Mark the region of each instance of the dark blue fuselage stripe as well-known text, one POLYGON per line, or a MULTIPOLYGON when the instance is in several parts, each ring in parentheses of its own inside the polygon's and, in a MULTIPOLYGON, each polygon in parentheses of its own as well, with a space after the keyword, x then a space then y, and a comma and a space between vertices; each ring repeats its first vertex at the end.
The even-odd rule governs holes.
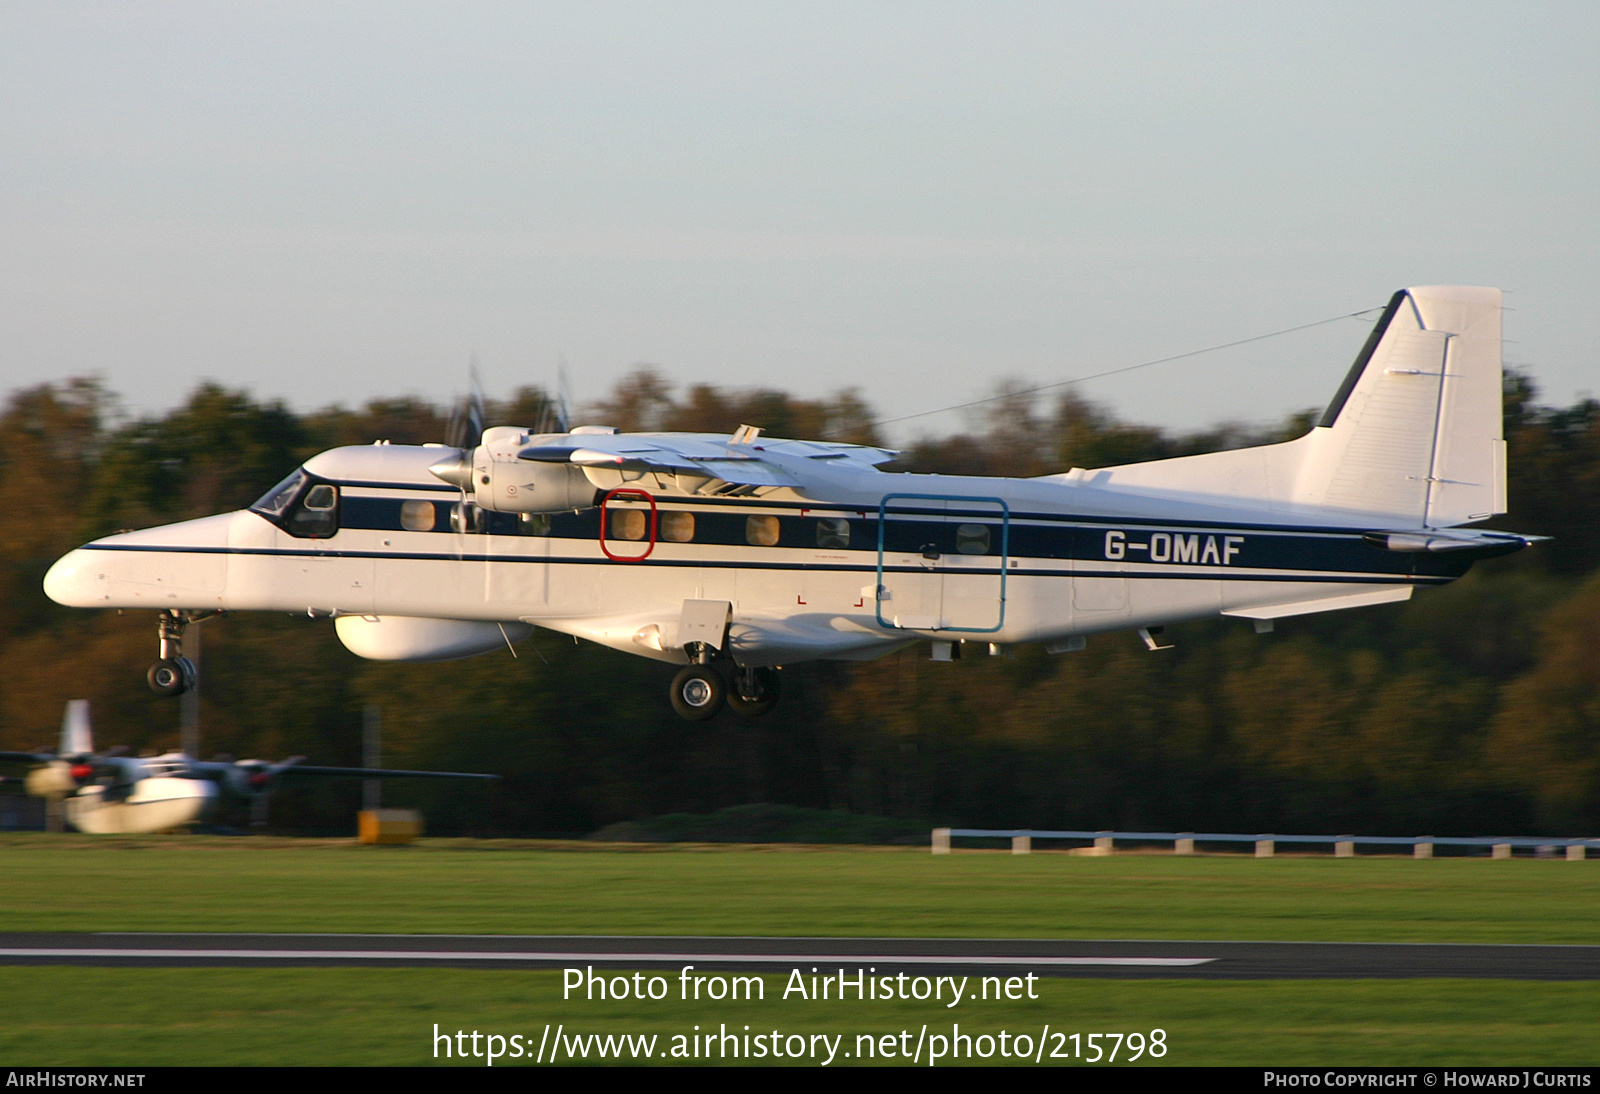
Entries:
MULTIPOLYGON (((1261 570, 1336 572, 1458 577, 1471 565, 1468 559, 1427 552, 1390 552, 1364 541, 1359 533, 1280 533, 1243 526, 1231 537, 1210 524, 1154 523, 1138 526, 1107 521, 1087 525, 1064 518, 1049 522, 1001 521, 993 509, 966 522, 1005 533, 992 535, 988 550, 965 557, 995 559, 1003 541, 1009 558, 1043 560, 1088 560, 1207 565, 1221 562, 1261 570)), ((940 512, 937 520, 913 519, 897 512, 885 523, 850 508, 842 522, 837 517, 781 516, 777 548, 844 550, 878 544, 880 531, 888 554, 922 554, 929 546, 946 555, 962 555, 961 520, 940 512)), ((530 536, 536 528, 543 538, 594 542, 600 534, 601 509, 544 514, 536 523, 520 521, 516 514, 482 511, 480 534, 493 536, 530 536)), ((344 528, 401 533, 401 499, 347 497, 342 502, 341 523, 344 528)), ((704 545, 743 548, 751 546, 745 513, 696 511, 690 541, 704 545)), ((452 535, 448 506, 436 506, 429 531, 452 535)))
POLYGON ((352 480, 319 480, 330 482, 343 488, 348 487, 385 490, 438 492, 460 495, 460 488, 442 483, 404 483, 352 480))
MULTIPOLYGON (((479 555, 429 552, 329 551, 260 548, 190 547, 158 545, 124 545, 93 543, 81 549, 176 554, 224 554, 267 557, 353 559, 565 565, 634 565, 669 568, 711 568, 805 572, 847 572, 873 575, 879 571, 875 563, 851 564, 769 562, 699 559, 673 560, 652 557, 631 563, 599 557, 567 556, 479 555)), ((1253 573, 1221 568, 1174 571, 1092 571, 1017 567, 1005 571, 1011 576, 1097 578, 1122 578, 1136 580, 1213 580, 1316 583, 1409 584, 1443 584, 1455 579, 1449 576, 1392 574, 1377 572, 1296 572, 1253 573)), ((933 573, 956 576, 999 577, 1000 570, 928 569, 918 566, 884 566, 883 573, 933 573)))
MULTIPOLYGON (((1031 521, 1053 524, 1067 523, 1105 528, 1142 527, 1203 532, 1207 530, 1232 532, 1242 530, 1260 533, 1276 532, 1286 534, 1348 536, 1381 529, 1347 526, 1314 526, 1291 524, 1260 524, 1226 521, 1200 521, 1169 518, 1107 516, 1013 510, 1009 516, 1012 523, 1031 521)), ((879 505, 875 502, 856 504, 817 502, 797 502, 742 498, 656 495, 657 504, 664 509, 741 508, 757 510, 784 509, 813 513, 854 515, 862 519, 874 519, 879 505)), ((950 510, 892 504, 889 511, 896 516, 965 517, 993 521, 999 516, 994 509, 950 510)), ((458 488, 442 485, 326 480, 342 486, 399 491, 425 491, 458 494, 458 488)))

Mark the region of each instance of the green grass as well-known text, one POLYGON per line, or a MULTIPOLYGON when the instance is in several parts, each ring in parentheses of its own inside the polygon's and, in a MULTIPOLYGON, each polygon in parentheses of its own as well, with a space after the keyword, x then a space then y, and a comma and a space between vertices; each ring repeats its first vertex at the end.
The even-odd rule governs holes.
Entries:
POLYGON ((306 931, 464 933, 849 935, 1385 941, 1600 943, 1600 864, 1545 860, 1282 857, 1132 855, 1107 858, 973 853, 937 857, 915 848, 786 848, 742 852, 723 844, 697 851, 603 849, 584 844, 548 847, 443 841, 410 848, 362 848, 346 841, 265 841, 196 837, 98 839, 33 835, 0 838, 0 931, 306 931))
MULTIPOLYGON (((935 857, 922 848, 679 847, 429 840, 413 848, 365 848, 343 841, 155 837, 101 838, 0 835, 0 930, 836 935, 1600 943, 1600 866, 1556 860, 1437 859, 1132 855, 1108 858, 972 853, 935 857)), ((547 1022, 581 1033, 690 1034, 694 1026, 847 1035, 917 1031, 1032 1032, 1167 1031, 1166 1064, 1596 1064, 1600 984, 1449 980, 1280 982, 1041 980, 1038 1001, 939 1004, 782 1001, 783 977, 769 977, 762 1003, 563 1001, 559 972, 432 969, 109 969, 0 967, 0 1063, 17 1065, 302 1064, 435 1064, 430 1038, 433 1026, 536 1037, 547 1022)))

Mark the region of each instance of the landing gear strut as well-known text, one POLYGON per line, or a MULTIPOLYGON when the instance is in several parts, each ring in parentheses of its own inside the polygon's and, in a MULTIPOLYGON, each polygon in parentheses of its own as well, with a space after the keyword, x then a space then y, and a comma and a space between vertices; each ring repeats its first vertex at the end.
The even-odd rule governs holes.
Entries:
POLYGON ((756 667, 742 667, 735 670, 726 703, 735 713, 748 717, 754 717, 767 713, 778 703, 781 693, 779 671, 773 667, 760 666, 756 667))
POLYGON ((159 658, 149 666, 146 676, 147 684, 155 694, 168 697, 180 695, 190 690, 196 682, 197 672, 196 666, 182 654, 182 637, 186 626, 221 612, 189 613, 176 610, 165 610, 160 613, 158 623, 159 658))

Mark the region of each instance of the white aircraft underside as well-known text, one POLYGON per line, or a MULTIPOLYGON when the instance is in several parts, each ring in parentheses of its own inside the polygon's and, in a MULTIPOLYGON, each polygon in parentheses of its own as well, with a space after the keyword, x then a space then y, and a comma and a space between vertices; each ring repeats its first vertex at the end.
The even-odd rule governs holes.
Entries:
POLYGON ((464 450, 379 444, 323 452, 254 509, 107 537, 65 555, 46 576, 47 594, 69 606, 178 611, 286 611, 336 619, 341 639, 364 657, 423 660, 483 653, 543 627, 658 660, 688 664, 713 652, 739 666, 774 666, 814 659, 869 659, 919 640, 1072 646, 1080 636, 1224 615, 1258 620, 1407 599, 1416 586, 1448 583, 1478 558, 1519 549, 1530 538, 1460 527, 1504 511, 1504 451, 1500 420, 1500 298, 1496 289, 1411 289, 1396 295, 1321 425, 1285 444, 1024 480, 880 473, 891 453, 848 445, 774 440, 757 435, 619 434, 596 428, 541 436, 502 426, 464 450))

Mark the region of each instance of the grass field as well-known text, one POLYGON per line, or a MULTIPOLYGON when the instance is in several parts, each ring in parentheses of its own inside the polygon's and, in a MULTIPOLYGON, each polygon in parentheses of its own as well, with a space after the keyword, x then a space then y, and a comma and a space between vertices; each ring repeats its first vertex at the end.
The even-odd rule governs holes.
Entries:
POLYGON ((1285 857, 1133 855, 1106 858, 978 853, 932 856, 924 849, 711 845, 699 851, 652 844, 632 851, 616 845, 431 841, 412 848, 359 847, 351 841, 255 840, 218 837, 53 837, 0 836, 0 930, 56 930, 942 936, 1193 939, 1600 943, 1600 863, 1531 860, 1285 857))
MULTIPOLYGON (((1436 859, 1131 855, 1108 858, 970 853, 937 857, 909 848, 690 848, 436 841, 409 848, 362 848, 347 842, 186 837, 98 838, 30 834, 0 837, 0 931, 193 931, 829 935, 1600 943, 1600 866, 1556 860, 1436 859)), ((1039 1000, 944 1007, 933 1004, 781 1001, 784 978, 767 977, 765 1002, 648 1004, 562 1000, 559 972, 342 969, 84 969, 0 967, 0 1064, 337 1063, 434 1064, 429 1040, 433 1026, 536 1037, 547 1022, 579 1033, 657 1033, 660 1051, 693 1028, 845 1034, 909 1031, 1028 1032, 1166 1031, 1168 1055, 1138 1064, 1592 1064, 1600 1060, 1592 1035, 1600 1013, 1600 984, 1490 981, 1208 982, 1043 980, 1039 1000)))

